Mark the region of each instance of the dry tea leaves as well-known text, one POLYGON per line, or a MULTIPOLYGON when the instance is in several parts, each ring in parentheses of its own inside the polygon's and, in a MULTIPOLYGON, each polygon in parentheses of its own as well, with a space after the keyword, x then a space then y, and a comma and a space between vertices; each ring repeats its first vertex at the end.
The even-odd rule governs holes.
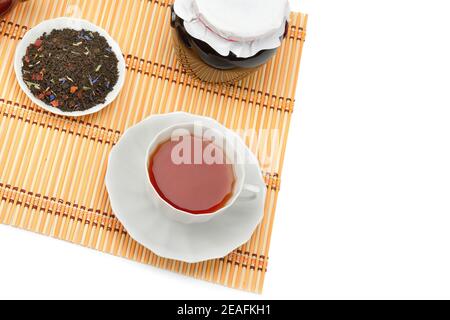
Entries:
POLYGON ((29 46, 23 60, 23 79, 33 94, 48 105, 66 112, 83 111, 105 102, 107 95, 112 91, 118 80, 118 60, 105 38, 98 33, 84 30, 79 31, 70 29, 54 30, 49 34, 45 34, 34 43, 29 46))

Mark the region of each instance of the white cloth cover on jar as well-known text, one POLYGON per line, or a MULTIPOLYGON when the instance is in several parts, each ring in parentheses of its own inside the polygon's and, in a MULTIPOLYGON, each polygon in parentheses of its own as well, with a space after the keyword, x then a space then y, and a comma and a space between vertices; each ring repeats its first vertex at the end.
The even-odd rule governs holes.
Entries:
POLYGON ((185 29, 192 37, 204 41, 222 56, 228 56, 231 52, 240 58, 248 58, 256 55, 258 51, 277 48, 281 45, 281 41, 290 13, 289 0, 176 0, 174 4, 175 13, 184 20, 185 29))

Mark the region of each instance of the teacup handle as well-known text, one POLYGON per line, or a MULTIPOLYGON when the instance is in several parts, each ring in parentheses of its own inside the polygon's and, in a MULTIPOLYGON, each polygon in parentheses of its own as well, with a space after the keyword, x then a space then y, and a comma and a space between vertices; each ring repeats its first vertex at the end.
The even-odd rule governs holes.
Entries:
POLYGON ((251 201, 256 199, 261 190, 260 189, 259 187, 252 185, 247 184, 243 186, 243 188, 242 193, 239 198, 240 199, 247 201, 251 201))

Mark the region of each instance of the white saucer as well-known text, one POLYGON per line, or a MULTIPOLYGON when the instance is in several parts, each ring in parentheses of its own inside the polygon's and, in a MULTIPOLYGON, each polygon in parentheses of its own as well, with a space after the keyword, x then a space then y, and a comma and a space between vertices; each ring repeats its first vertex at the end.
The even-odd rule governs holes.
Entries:
POLYGON ((123 87, 125 81, 126 65, 124 57, 119 45, 105 30, 86 20, 64 17, 44 21, 28 31, 18 45, 15 53, 14 62, 14 70, 19 84, 24 93, 31 99, 33 103, 50 112, 59 115, 73 117, 77 117, 84 116, 98 112, 105 108, 116 99, 123 87), (97 32, 107 40, 118 60, 118 68, 119 76, 118 81, 111 92, 107 96, 104 103, 95 106, 89 109, 82 111, 66 112, 48 105, 35 96, 24 82, 22 71, 23 63, 22 59, 26 54, 28 46, 33 43, 45 33, 49 33, 54 30, 66 29, 65 28, 77 30, 85 30, 97 32))
POLYGON ((263 218, 266 193, 266 186, 257 159, 241 140, 242 146, 247 154, 245 158, 250 159, 245 166, 246 175, 245 183, 259 187, 261 191, 252 201, 243 201, 239 200, 222 214, 207 222, 196 224, 185 224, 174 220, 160 211, 156 200, 149 197, 148 189, 149 183, 147 174, 142 169, 146 167, 148 147, 156 135, 164 129, 177 124, 197 122, 221 130, 230 131, 213 119, 184 113, 173 113, 164 115, 152 116, 126 131, 121 139, 111 152, 106 177, 106 183, 113 211, 132 238, 159 256, 171 259, 194 263, 223 257, 248 241, 263 218))

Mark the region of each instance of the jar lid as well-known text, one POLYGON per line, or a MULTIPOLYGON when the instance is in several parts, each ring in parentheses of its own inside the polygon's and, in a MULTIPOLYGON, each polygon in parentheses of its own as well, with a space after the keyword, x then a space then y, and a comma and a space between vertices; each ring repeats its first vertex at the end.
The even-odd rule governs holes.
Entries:
POLYGON ((207 43, 221 55, 226 56, 231 52, 242 58, 250 57, 262 50, 280 47, 282 37, 285 31, 285 25, 290 13, 289 0, 176 0, 174 4, 175 13, 184 20, 184 26, 190 35, 207 43))

